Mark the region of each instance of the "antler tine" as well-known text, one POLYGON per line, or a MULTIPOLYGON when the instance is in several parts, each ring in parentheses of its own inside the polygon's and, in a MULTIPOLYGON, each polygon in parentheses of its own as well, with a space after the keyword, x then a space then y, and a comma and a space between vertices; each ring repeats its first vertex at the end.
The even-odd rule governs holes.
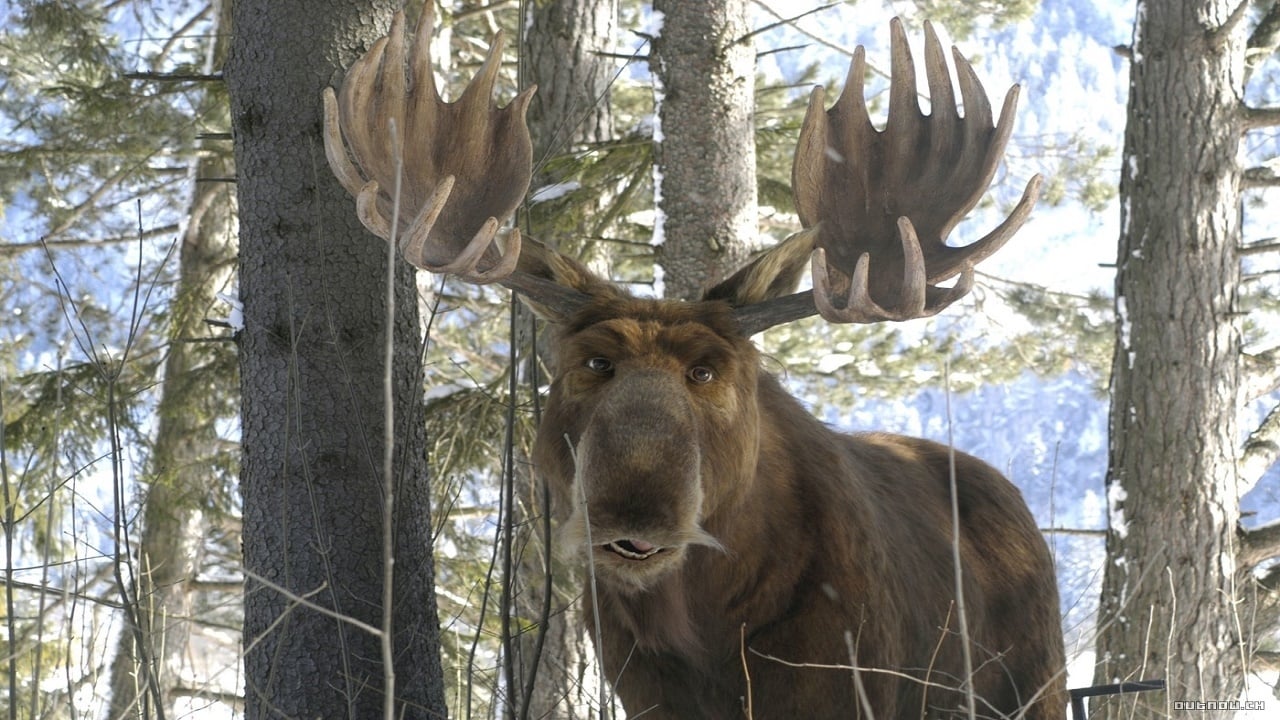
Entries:
POLYGON ((1020 88, 1013 86, 1006 95, 996 124, 985 90, 969 62, 952 47, 959 103, 943 47, 930 23, 925 24, 924 73, 931 100, 928 116, 920 110, 915 67, 901 22, 891 22, 891 79, 888 119, 884 130, 877 130, 870 120, 864 96, 865 49, 856 48, 843 91, 830 109, 824 109, 825 90, 814 88, 798 139, 792 175, 793 193, 805 240, 812 248, 813 290, 739 306, 733 312, 743 332, 752 333, 817 313, 831 322, 866 323, 934 315, 970 292, 975 266, 1005 244, 1027 220, 1039 194, 1041 177, 1032 177, 1015 207, 996 228, 972 244, 954 248, 945 242, 953 227, 978 203, 993 178, 1011 133, 1020 88), (955 277, 951 288, 935 284, 955 277))
POLYGON ((934 315, 967 293, 971 286, 974 265, 998 250, 1026 220, 1038 195, 1040 178, 1032 178, 1016 208, 997 228, 978 241, 963 247, 949 247, 945 240, 955 225, 978 203, 994 175, 1011 132, 1018 95, 1017 85, 1007 93, 997 124, 993 124, 990 102, 972 66, 953 48, 962 116, 942 46, 931 24, 925 23, 925 77, 931 98, 929 115, 922 113, 917 96, 916 70, 902 25, 896 18, 891 25, 891 81, 888 120, 884 131, 877 131, 869 121, 861 87, 865 63, 862 47, 855 53, 845 91, 829 111, 822 111, 823 92, 815 90, 801 132, 793 173, 793 190, 802 224, 818 231, 813 259, 815 311, 832 322, 871 322, 934 315), (958 282, 948 289, 934 284, 960 275, 958 282))
POLYGON ((507 251, 501 252, 496 242, 500 226, 522 200, 531 178, 532 145, 523 119, 534 89, 529 87, 503 109, 491 102, 505 38, 499 32, 491 46, 483 66, 455 103, 444 103, 436 89, 429 52, 432 35, 432 11, 429 3, 406 53, 403 12, 396 13, 388 36, 377 41, 349 70, 337 95, 329 88, 324 93, 326 158, 344 188, 356 197, 358 217, 374 233, 390 241, 398 228, 400 251, 411 264, 430 271, 455 274, 472 283, 500 282, 514 272, 521 242, 518 232, 506 233, 507 251), (389 142, 393 126, 404 134, 405 144, 389 142), (399 213, 391 191, 400 186, 399 213))

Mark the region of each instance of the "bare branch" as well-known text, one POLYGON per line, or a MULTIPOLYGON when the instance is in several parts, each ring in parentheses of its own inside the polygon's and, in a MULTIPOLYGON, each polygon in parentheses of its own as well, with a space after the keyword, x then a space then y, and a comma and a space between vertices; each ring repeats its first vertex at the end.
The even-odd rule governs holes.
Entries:
POLYGON ((1242 495, 1257 484, 1267 470, 1271 468, 1280 456, 1280 406, 1275 406, 1259 426, 1251 432, 1244 444, 1238 467, 1241 486, 1239 491, 1242 495))
POLYGON ((1274 672, 1280 669, 1280 652, 1272 651, 1256 651, 1251 655, 1250 670, 1255 672, 1260 671, 1269 671, 1274 672))
POLYGON ((1213 31, 1214 37, 1220 40, 1225 38, 1232 34, 1248 15, 1247 10, 1254 0, 1239 0, 1236 7, 1220 27, 1213 31))
POLYGON ((1251 76, 1254 70, 1259 67, 1275 53, 1280 44, 1280 2, 1272 0, 1270 7, 1256 25, 1248 40, 1246 55, 1246 83, 1251 76))
POLYGON ((1237 557, 1238 565, 1243 569, 1250 569, 1259 563, 1274 557, 1280 554, 1280 522, 1275 522, 1260 527, 1243 531, 1240 551, 1237 557))
POLYGON ((141 234, 135 233, 130 235, 105 238, 92 238, 61 240, 41 240, 25 242, 0 242, 0 256, 8 256, 17 255, 30 250, 43 249, 70 249, 93 246, 132 242, 136 242, 140 239, 149 239, 163 236, 167 237, 177 233, 181 226, 177 224, 169 224, 145 231, 141 234))
POLYGON ((1243 110, 1242 122, 1242 129, 1246 131, 1256 129, 1280 125, 1280 108, 1271 107, 1257 108, 1245 106, 1243 110))
POLYGON ((1237 250, 1240 256, 1248 256, 1257 255, 1280 251, 1280 239, 1272 237, 1239 246, 1237 250))
POLYGON ((1274 592, 1280 588, 1280 566, 1270 568, 1257 582, 1258 586, 1262 589, 1270 592, 1274 592))
POLYGON ((1244 353, 1243 361, 1242 395, 1246 402, 1251 402, 1280 388, 1280 348, 1272 348, 1258 353, 1244 353))
POLYGON ((1076 528, 1062 527, 1041 527, 1040 532, 1044 534, 1067 535, 1074 536, 1106 538, 1108 531, 1104 529, 1076 528))
POLYGON ((152 82, 223 82, 225 79, 222 73, 203 74, 199 73, 174 73, 152 72, 135 72, 123 74, 125 79, 152 82))
POLYGON ((1241 184, 1244 189, 1275 187, 1280 186, 1280 176, 1272 169, 1268 167, 1253 167, 1244 171, 1241 184))

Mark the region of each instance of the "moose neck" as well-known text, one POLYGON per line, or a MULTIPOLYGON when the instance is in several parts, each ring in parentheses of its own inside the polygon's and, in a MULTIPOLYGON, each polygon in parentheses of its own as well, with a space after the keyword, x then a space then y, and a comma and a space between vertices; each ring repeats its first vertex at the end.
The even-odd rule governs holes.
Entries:
POLYGON ((703 528, 720 542, 723 548, 694 547, 684 565, 639 594, 623 588, 603 588, 600 600, 602 615, 615 629, 631 637, 637 650, 676 654, 697 665, 739 653, 738 646, 711 646, 712 638, 739 638, 743 626, 748 636, 770 619, 784 616, 807 569, 816 543, 795 529, 811 527, 814 519, 802 495, 802 486, 787 458, 796 451, 794 435, 822 438, 832 435, 794 400, 772 376, 760 370, 754 411, 758 419, 751 449, 754 462, 737 466, 740 477, 715 477, 716 481, 739 491, 723 499, 703 520, 703 528))

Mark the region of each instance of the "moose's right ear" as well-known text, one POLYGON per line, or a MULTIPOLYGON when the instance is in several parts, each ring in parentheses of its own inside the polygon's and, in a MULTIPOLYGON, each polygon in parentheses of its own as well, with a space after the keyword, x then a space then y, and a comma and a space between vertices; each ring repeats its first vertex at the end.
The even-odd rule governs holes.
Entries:
POLYGON ((560 287, 570 293, 574 291, 581 295, 580 302, 545 302, 533 299, 526 293, 521 293, 520 298, 539 318, 552 323, 562 323, 580 307, 593 298, 624 298, 628 295, 613 283, 598 276, 583 264, 531 238, 522 239, 522 246, 517 267, 518 272, 560 287))
POLYGON ((815 234, 813 229, 806 229, 791 236, 760 254, 730 277, 705 292, 703 300, 724 300, 734 307, 741 307, 794 293, 804 271, 808 266, 814 247, 815 234))

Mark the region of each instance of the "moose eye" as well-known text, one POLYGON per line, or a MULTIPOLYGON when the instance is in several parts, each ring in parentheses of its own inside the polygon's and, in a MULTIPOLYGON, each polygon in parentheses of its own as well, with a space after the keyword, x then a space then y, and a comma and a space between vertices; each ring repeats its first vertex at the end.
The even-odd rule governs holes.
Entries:
POLYGON ((601 375, 607 375, 611 373, 614 367, 613 362, 607 358, 601 357, 592 357, 586 361, 585 365, 587 369, 596 374, 601 375))
POLYGON ((705 384, 711 382, 715 376, 714 372, 710 368, 703 366, 695 366, 688 371, 687 376, 689 380, 696 384, 705 384))

